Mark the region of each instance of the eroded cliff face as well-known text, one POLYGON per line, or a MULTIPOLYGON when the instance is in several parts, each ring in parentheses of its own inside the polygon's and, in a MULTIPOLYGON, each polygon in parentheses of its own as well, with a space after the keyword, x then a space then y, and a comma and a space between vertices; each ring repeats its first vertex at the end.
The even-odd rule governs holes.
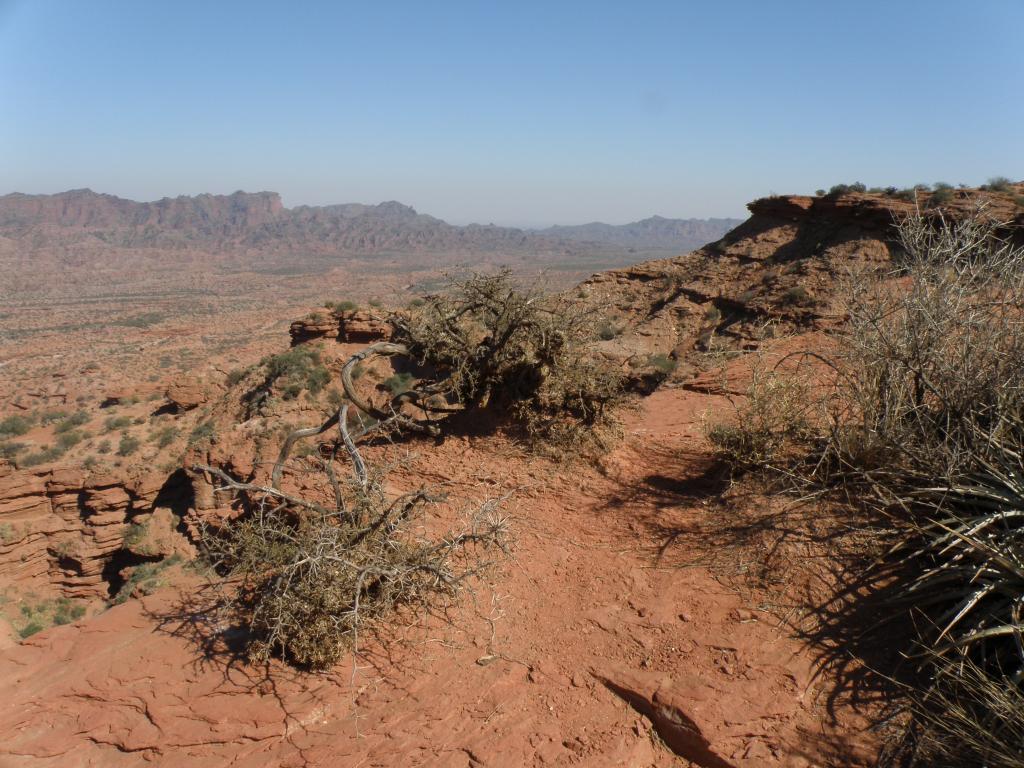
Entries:
MULTIPOLYGON (((695 353, 755 349, 767 339, 790 333, 832 329, 844 319, 843 294, 847 278, 861 269, 888 269, 896 246, 894 222, 917 209, 912 202, 881 195, 849 194, 837 197, 775 196, 750 202, 751 217, 720 240, 688 254, 597 274, 578 288, 580 298, 610 317, 619 335, 607 343, 607 352, 626 361, 644 355, 669 355, 681 365, 680 379, 697 373, 692 364, 695 353)), ((1024 210, 1013 195, 958 189, 955 198, 940 209, 924 207, 925 215, 958 219, 984 206, 985 214, 1007 224, 1007 236, 1024 238, 1024 210)))
POLYGON ((192 505, 192 488, 184 473, 143 472, 132 477, 119 475, 90 475, 78 468, 55 468, 36 472, 16 469, 7 463, 0 463, 0 585, 39 595, 57 595, 69 598, 107 599, 123 584, 122 569, 179 554, 191 556, 192 548, 180 531, 182 514, 192 505))

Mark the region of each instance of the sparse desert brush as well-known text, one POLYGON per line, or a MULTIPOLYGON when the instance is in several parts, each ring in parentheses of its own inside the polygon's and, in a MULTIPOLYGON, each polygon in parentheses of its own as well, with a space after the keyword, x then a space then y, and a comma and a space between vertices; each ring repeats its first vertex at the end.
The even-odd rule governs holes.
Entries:
MULTIPOLYGON (((194 470, 208 472, 238 494, 247 514, 218 528, 203 528, 202 543, 205 560, 230 586, 223 603, 230 616, 247 626, 249 659, 259 663, 274 655, 306 668, 324 669, 334 665, 371 625, 389 620, 400 606, 419 612, 435 602, 451 597, 488 566, 490 550, 505 547, 506 522, 493 500, 473 506, 459 526, 431 534, 423 523, 428 509, 444 500, 423 488, 399 495, 386 492, 386 476, 366 466, 347 430, 347 405, 340 417, 342 439, 351 467, 345 479, 337 477, 335 455, 305 462, 309 484, 316 485, 317 475, 323 494, 306 498, 283 493, 273 484, 263 487, 238 482, 218 469, 198 465, 194 470)), ((279 467, 288 459, 285 452, 279 460, 279 467)))
POLYGON ((849 283, 848 305, 849 321, 841 337, 841 366, 847 375, 839 395, 845 406, 844 430, 831 445, 841 460, 846 439, 877 446, 876 455, 897 459, 902 467, 937 481, 976 468, 993 441, 1020 430, 1024 404, 1024 385, 1020 373, 1024 368, 1024 251, 999 237, 999 223, 978 215, 961 220, 932 222, 917 215, 899 225, 902 256, 894 274, 886 276, 859 275, 849 283))
POLYGON ((117 450, 117 455, 124 457, 131 455, 140 447, 141 441, 137 438, 126 433, 123 433, 120 438, 117 450))
POLYGON ((663 353, 658 353, 647 356, 646 364, 659 373, 668 376, 677 368, 677 360, 663 353))
POLYGON ((864 193, 867 189, 863 183, 859 182, 855 182, 851 184, 838 184, 833 186, 829 189, 828 196, 837 197, 845 194, 854 193, 864 193))
POLYGON ((28 418, 18 414, 6 417, 0 421, 0 438, 16 437, 25 434, 32 426, 32 421, 28 418))
POLYGON ((798 285, 785 290, 780 297, 779 303, 783 306, 804 307, 813 303, 812 298, 806 288, 798 285))
POLYGON ((807 439, 811 433, 811 409, 814 407, 807 382, 799 376, 768 371, 759 362, 752 367, 752 379, 746 397, 734 403, 735 414, 730 422, 711 422, 705 419, 704 432, 719 456, 736 469, 743 470, 773 465, 784 450, 793 443, 807 439))
POLYGON ((929 657, 930 684, 923 688, 908 687, 904 689, 914 719, 900 739, 886 750, 878 764, 883 768, 902 766, 927 766, 931 768, 960 768, 964 766, 984 766, 988 768, 1021 768, 1024 764, 1024 694, 1018 685, 1006 680, 995 679, 970 661, 953 662, 944 658, 929 657))
POLYGON ((420 308, 388 318, 393 328, 392 341, 375 344, 351 357, 342 368, 342 381, 347 399, 381 429, 386 427, 438 433, 448 419, 461 414, 486 410, 509 427, 524 433, 533 444, 569 441, 578 448, 600 441, 603 428, 610 425, 613 407, 623 400, 623 374, 619 367, 596 354, 600 321, 590 311, 563 297, 545 296, 515 287, 507 270, 494 275, 479 275, 451 285, 448 292, 427 298, 420 308), (396 357, 404 359, 416 383, 393 394, 389 402, 377 405, 361 395, 354 384, 354 372, 366 361, 376 357, 396 357))
POLYGON ((981 186, 980 189, 987 191, 991 191, 1007 193, 1013 191, 1012 181, 1008 178, 1004 176, 997 176, 989 179, 987 184, 981 186))
POLYGON ((305 391, 315 396, 330 382, 330 373, 322 363, 320 351, 313 346, 301 345, 279 354, 266 357, 260 362, 265 371, 264 380, 247 397, 252 406, 257 407, 267 401, 276 389, 284 400, 293 400, 305 391))
POLYGON ((1022 725, 1019 703, 1024 675, 1024 650, 1019 642, 1024 630, 1024 528, 1021 524, 1024 495, 1024 251, 1005 238, 999 223, 980 212, 954 221, 913 215, 898 223, 899 259, 891 275, 861 274, 849 282, 847 329, 839 336, 838 385, 832 401, 833 420, 810 474, 817 480, 844 487, 847 495, 886 513, 904 532, 892 554, 913 576, 893 589, 919 629, 919 648, 905 650, 921 661, 925 684, 912 695, 918 707, 916 724, 933 750, 951 765, 993 765, 1021 767, 1022 725))

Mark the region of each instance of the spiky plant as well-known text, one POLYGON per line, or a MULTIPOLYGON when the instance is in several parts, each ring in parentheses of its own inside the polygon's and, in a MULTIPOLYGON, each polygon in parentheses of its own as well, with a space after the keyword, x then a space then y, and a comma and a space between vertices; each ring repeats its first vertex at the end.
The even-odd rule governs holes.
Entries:
POLYGON ((904 560, 924 567, 918 576, 906 586, 903 596, 921 616, 927 616, 934 631, 929 639, 932 652, 944 658, 969 658, 984 671, 1017 685, 1024 681, 1024 472, 1020 452, 1003 443, 995 448, 992 456, 982 460, 982 468, 945 487, 924 487, 909 494, 907 499, 928 516, 903 547, 904 560))

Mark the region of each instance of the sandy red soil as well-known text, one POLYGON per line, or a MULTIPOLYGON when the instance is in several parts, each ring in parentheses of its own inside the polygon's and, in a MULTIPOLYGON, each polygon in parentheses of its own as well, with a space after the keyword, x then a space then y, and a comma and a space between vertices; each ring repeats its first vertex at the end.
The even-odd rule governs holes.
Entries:
POLYGON ((507 504, 514 519, 514 554, 472 595, 438 615, 366 639, 360 652, 329 675, 302 674, 275 664, 259 669, 243 663, 218 642, 210 643, 213 617, 195 613, 195 580, 116 607, 80 625, 50 629, 2 652, 0 765, 9 766, 132 766, 149 762, 169 766, 461 766, 604 765, 813 766, 866 764, 877 739, 867 731, 871 710, 861 711, 819 664, 820 651, 800 640, 775 607, 780 599, 746 578, 745 565, 761 557, 752 543, 724 551, 721 537, 702 534, 723 510, 709 503, 708 482, 715 483, 700 426, 704 412, 727 412, 725 398, 673 389, 654 393, 633 416, 624 442, 595 469, 527 457, 495 438, 455 438, 419 457, 411 470, 426 482, 442 481, 468 497, 516 491, 507 504))

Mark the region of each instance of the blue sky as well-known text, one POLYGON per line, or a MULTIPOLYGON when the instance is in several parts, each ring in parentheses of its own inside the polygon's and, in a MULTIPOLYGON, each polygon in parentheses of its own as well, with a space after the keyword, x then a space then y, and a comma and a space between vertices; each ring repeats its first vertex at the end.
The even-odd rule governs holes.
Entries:
POLYGON ((741 216, 747 200, 772 192, 806 192, 842 181, 903 185, 938 181, 980 183, 992 175, 1024 176, 1024 0, 740 0, 653 2, 317 2, 102 0, 0 0, 0 190, 41 193, 83 187, 148 201, 167 195, 271 189, 282 193, 286 205, 396 199, 451 221, 530 225, 601 220, 617 223, 648 216, 741 216))

